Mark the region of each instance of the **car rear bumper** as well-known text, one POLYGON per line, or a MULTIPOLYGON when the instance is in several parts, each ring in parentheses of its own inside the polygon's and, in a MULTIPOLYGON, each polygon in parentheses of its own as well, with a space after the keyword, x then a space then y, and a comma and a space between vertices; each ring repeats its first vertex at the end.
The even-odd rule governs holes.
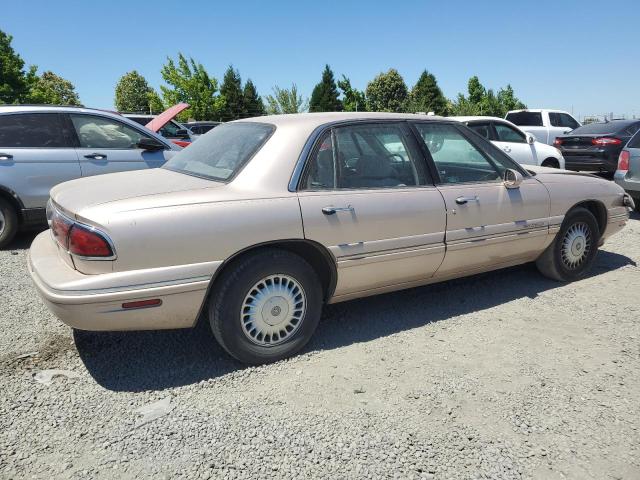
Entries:
POLYGON ((74 270, 60 258, 56 245, 51 238, 50 233, 46 231, 37 236, 33 242, 28 257, 28 269, 37 290, 49 309, 63 322, 71 327, 83 330, 105 331, 114 330, 137 330, 187 328, 194 325, 204 302, 211 277, 197 277, 175 280, 175 270, 168 266, 165 281, 146 284, 142 283, 134 285, 127 284, 123 277, 122 286, 114 286, 114 273, 109 274, 109 288, 96 288, 96 278, 103 275, 86 275, 74 270), (152 307, 129 309, 124 309, 122 304, 145 300, 160 300, 160 304, 152 307))
POLYGON ((640 178, 632 178, 628 176, 628 172, 616 171, 614 177, 614 181, 625 190, 628 194, 637 199, 640 198, 640 178))

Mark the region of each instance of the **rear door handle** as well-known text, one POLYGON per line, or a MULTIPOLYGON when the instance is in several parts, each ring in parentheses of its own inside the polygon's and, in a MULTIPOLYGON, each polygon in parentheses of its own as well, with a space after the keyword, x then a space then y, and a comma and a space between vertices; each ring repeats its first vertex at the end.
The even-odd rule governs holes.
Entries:
POLYGON ((6 161, 7 160, 11 160, 13 157, 13 155, 4 153, 0 153, 0 160, 6 161))
POLYGON ((339 207, 327 206, 322 208, 322 213, 326 215, 332 215, 338 212, 348 211, 349 212, 354 213, 355 211, 354 207, 350 205, 346 206, 348 207, 339 207))
POLYGON ((104 160, 108 157, 107 156, 106 154, 96 153, 91 153, 93 154, 88 154, 84 156, 85 158, 97 160, 104 160))
POLYGON ((455 202, 459 205, 461 205, 465 204, 469 202, 479 202, 479 198, 477 195, 473 197, 467 197, 461 196, 457 198, 456 198, 455 202))

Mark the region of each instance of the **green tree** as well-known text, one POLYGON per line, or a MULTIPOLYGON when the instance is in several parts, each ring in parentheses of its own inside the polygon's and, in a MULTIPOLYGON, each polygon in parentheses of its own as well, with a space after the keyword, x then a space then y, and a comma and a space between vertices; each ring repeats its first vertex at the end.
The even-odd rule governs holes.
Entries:
POLYGON ((468 89, 469 101, 474 104, 479 105, 486 93, 484 86, 480 82, 478 76, 474 76, 469 79, 468 84, 468 89))
POLYGON ((261 98, 258 94, 256 87, 250 79, 248 79, 243 90, 243 95, 244 115, 249 117, 260 116, 265 114, 264 104, 261 98))
POLYGON ((151 88, 150 89, 147 94, 149 109, 150 114, 158 114, 164 111, 166 107, 157 91, 151 88))
POLYGON ((472 116, 479 115, 504 117, 509 110, 526 108, 526 105, 519 100, 515 95, 513 89, 510 85, 503 89, 499 89, 497 96, 492 89, 486 89, 480 82, 477 76, 469 78, 468 87, 468 97, 460 93, 453 104, 451 111, 456 115, 472 116))
POLYGON ((272 114, 284 114, 299 113, 307 110, 308 104, 298 92, 296 84, 292 84, 291 89, 283 89, 277 86, 273 87, 273 95, 266 95, 267 107, 267 113, 272 114))
POLYGON ((448 106, 447 101, 438 85, 434 75, 424 70, 420 76, 418 81, 414 86, 411 91, 409 99, 409 110, 413 112, 433 112, 437 115, 447 116, 448 112, 448 106))
POLYGON ((61 77, 50 71, 46 71, 34 81, 32 83, 28 98, 31 103, 63 105, 81 105, 78 95, 75 91, 74 85, 69 81, 61 77))
POLYGON ((526 105, 522 102, 515 96, 514 91, 509 83, 505 88, 501 88, 498 92, 497 96, 498 100, 501 105, 504 112, 501 116, 502 117, 510 110, 526 109, 526 105))
POLYGON ((391 69, 387 72, 378 74, 366 87, 366 97, 369 111, 396 112, 402 112, 405 108, 405 103, 407 99, 408 93, 407 87, 401 75, 395 69, 391 69))
POLYGON ((25 62, 15 51, 11 45, 13 37, 0 30, 0 103, 17 103, 24 102, 28 97, 31 85, 36 79, 36 73, 37 67, 31 66, 25 73, 24 66, 25 62))
POLYGON ((352 87, 349 79, 344 74, 341 79, 336 83, 342 92, 342 102, 344 111, 365 111, 367 110, 365 93, 352 87))
POLYGON ((150 95, 151 89, 144 77, 134 70, 123 75, 119 80, 115 89, 115 106, 118 111, 125 112, 146 113, 150 113, 150 95))
POLYGON ((218 89, 218 84, 216 79, 208 74, 202 64, 198 63, 192 58, 188 60, 180 53, 176 62, 170 57, 161 70, 162 77, 168 86, 161 86, 163 103, 168 106, 181 102, 189 103, 191 107, 188 113, 184 112, 178 118, 183 119, 191 117, 197 120, 214 120, 219 119, 224 108, 224 97, 217 95, 218 89))
POLYGON ((333 73, 328 64, 327 64, 322 74, 322 79, 313 89, 309 105, 309 112, 325 112, 342 111, 342 103, 339 99, 339 95, 333 73))
POLYGON ((225 121, 229 121, 241 118, 244 116, 244 99, 241 78, 239 72, 230 65, 226 71, 223 78, 223 82, 220 88, 220 94, 224 97, 225 105, 223 109, 221 119, 225 121))

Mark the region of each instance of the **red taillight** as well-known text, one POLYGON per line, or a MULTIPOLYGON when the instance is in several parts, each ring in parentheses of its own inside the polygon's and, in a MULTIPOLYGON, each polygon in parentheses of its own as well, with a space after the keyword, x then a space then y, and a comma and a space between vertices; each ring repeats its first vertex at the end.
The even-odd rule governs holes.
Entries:
POLYGON ((629 151, 623 150, 620 154, 619 156, 617 170, 622 171, 628 171, 629 169, 630 154, 629 151))
POLYGON ((54 212, 51 218, 50 223, 51 230, 54 237, 59 244, 66 250, 68 249, 69 232, 73 226, 73 222, 67 219, 63 216, 56 212, 54 212))
POLYGON ((100 233, 75 224, 72 227, 69 234, 68 249, 71 254, 84 257, 113 257, 113 251, 109 243, 100 233))
POLYGON ((620 139, 607 137, 603 137, 601 138, 595 138, 591 140, 591 144, 598 146, 619 145, 623 142, 620 139))
POLYGON ((562 139, 558 138, 555 138, 553 144, 553 145, 557 147, 561 145, 562 145, 562 139))

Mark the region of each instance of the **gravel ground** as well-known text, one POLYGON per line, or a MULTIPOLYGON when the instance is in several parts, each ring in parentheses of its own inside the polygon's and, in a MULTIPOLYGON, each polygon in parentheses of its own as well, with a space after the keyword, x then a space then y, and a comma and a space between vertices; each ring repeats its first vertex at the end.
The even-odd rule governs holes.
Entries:
POLYGON ((10 251, 0 251, 0 477, 5 478, 275 478, 325 477, 338 478, 518 478, 640 479, 640 308, 637 294, 640 290, 640 216, 634 215, 628 227, 603 247, 590 278, 565 286, 542 278, 531 265, 329 307, 310 346, 294 359, 259 368, 245 368, 226 357, 206 330, 100 334, 70 331, 48 312, 30 284, 24 261, 31 235, 22 236, 10 251), (75 371, 77 378, 55 377, 50 384, 39 383, 34 376, 46 368, 75 371), (135 410, 160 400, 164 415, 151 420, 135 410))

